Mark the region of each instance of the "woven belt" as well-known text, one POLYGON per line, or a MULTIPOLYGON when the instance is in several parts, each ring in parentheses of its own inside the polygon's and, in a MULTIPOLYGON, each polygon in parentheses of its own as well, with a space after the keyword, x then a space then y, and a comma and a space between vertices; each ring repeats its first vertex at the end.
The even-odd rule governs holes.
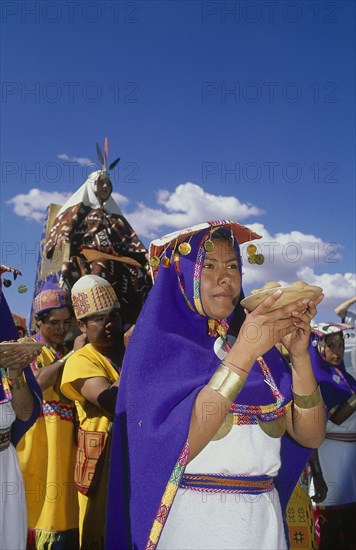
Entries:
POLYGON ((325 438, 325 439, 330 440, 336 441, 353 443, 356 442, 356 433, 352 432, 354 433, 326 433, 325 438))
POLYGON ((183 474, 180 484, 180 488, 191 489, 197 491, 215 493, 235 493, 258 494, 268 492, 274 490, 274 482, 272 477, 266 476, 226 476, 222 474, 204 475, 206 474, 183 474))
POLYGON ((0 452, 5 450, 9 447, 10 443, 11 433, 11 429, 10 427, 8 428, 4 428, 0 429, 0 452))

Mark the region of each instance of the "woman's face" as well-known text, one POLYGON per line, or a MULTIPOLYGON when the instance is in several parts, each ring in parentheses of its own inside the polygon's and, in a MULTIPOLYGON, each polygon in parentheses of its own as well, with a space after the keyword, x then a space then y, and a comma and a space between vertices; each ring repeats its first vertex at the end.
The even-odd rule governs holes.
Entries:
POLYGON ((59 344, 62 344, 66 335, 69 331, 71 327, 71 323, 72 315, 70 311, 66 306, 65 308, 52 309, 44 319, 37 322, 40 334, 44 339, 47 342, 54 347, 59 344))
POLYGON ((325 340, 325 344, 324 353, 326 361, 333 366, 337 367, 342 362, 344 355, 344 339, 341 333, 333 334, 326 336, 325 340))
POLYGON ((238 261, 235 248, 231 246, 229 241, 217 239, 213 239, 214 247, 214 251, 206 253, 201 276, 200 291, 203 308, 207 316, 214 319, 222 319, 231 314, 237 304, 241 288, 241 279, 239 271, 238 261))

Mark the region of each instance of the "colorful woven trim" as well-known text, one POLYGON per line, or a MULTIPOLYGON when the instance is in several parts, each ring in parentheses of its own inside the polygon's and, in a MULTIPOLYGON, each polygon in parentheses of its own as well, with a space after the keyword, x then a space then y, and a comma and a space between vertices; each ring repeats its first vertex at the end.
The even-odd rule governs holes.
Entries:
POLYGON ((11 433, 11 429, 9 426, 8 428, 4 428, 0 429, 0 452, 5 450, 9 447, 10 443, 11 433))
POLYGON ((176 272, 178 280, 178 284, 184 298, 187 304, 192 311, 195 312, 195 308, 194 307, 189 300, 189 299, 185 291, 185 289, 181 278, 180 263, 180 256, 178 253, 174 253, 173 259, 176 272))
POLYGON ((73 411, 73 405, 66 405, 56 400, 52 400, 50 401, 43 401, 42 404, 41 412, 40 416, 45 417, 52 417, 56 416, 63 420, 71 422, 74 420, 73 411))
POLYGON ((212 337, 216 337, 221 336, 225 342, 225 347, 228 352, 231 348, 231 347, 227 341, 226 335, 227 335, 229 329, 229 325, 226 319, 217 320, 213 319, 208 319, 208 335, 212 337))
POLYGON ((236 403, 232 403, 230 410, 232 414, 241 416, 241 421, 233 419, 235 424, 255 424, 257 420, 252 420, 252 417, 257 416, 264 422, 275 420, 282 416, 284 416, 292 404, 292 400, 284 404, 285 399, 278 388, 266 363, 262 357, 258 357, 257 360, 264 376, 264 381, 271 389, 272 396, 277 400, 273 403, 266 405, 253 405, 236 403))
POLYGON ((201 492, 218 493, 234 493, 255 494, 259 494, 271 491, 274 489, 274 483, 273 478, 265 475, 259 476, 230 476, 222 474, 184 474, 181 479, 180 488, 193 490, 201 492))
POLYGON ((174 468, 164 493, 153 524, 145 550, 154 550, 157 544, 170 509, 177 491, 187 463, 189 455, 189 445, 187 441, 174 468))
POLYGON ((206 253, 204 246, 205 242, 211 237, 211 232, 204 235, 200 242, 196 260, 194 268, 193 281, 193 297, 195 306, 197 310, 200 315, 205 316, 205 315, 200 298, 200 281, 205 257, 206 253))
POLYGON ((276 420, 281 417, 285 416, 292 404, 291 400, 287 405, 282 407, 276 411, 271 412, 266 414, 264 413, 252 414, 253 413, 244 414, 234 413, 232 407, 230 410, 233 414, 233 425, 254 425, 258 423, 257 417, 263 422, 268 422, 276 420))
MULTIPOLYGON (((233 424, 236 425, 253 425, 258 424, 257 417, 258 416, 246 414, 239 414, 233 413, 233 424)), ((232 412, 231 410, 230 408, 230 412, 232 412)))

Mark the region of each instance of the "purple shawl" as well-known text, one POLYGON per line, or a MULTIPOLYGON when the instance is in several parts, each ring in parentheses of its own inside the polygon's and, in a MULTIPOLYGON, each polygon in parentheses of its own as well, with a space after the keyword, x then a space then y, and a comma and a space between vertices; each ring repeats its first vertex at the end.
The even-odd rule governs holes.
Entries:
MULTIPOLYGON (((106 548, 143 550, 146 546, 152 525, 169 479, 187 440, 192 408, 198 393, 205 386, 220 363, 213 350, 214 339, 207 334, 207 318, 189 308, 178 284, 175 267, 172 262, 168 268, 160 267, 157 278, 138 320, 125 355, 119 390, 113 433, 107 519, 106 548)), ((255 362, 244 388, 238 396, 237 403, 262 405, 274 402, 270 388, 264 383, 259 365, 255 362)), ((288 461, 288 468, 282 471, 281 488, 288 485, 282 500, 288 502, 291 484, 293 489, 310 452, 289 440, 284 454, 288 461), (298 462, 296 449, 302 450, 303 455, 298 462)), ((283 405, 291 400, 291 374, 288 366, 275 347, 263 356, 284 398, 283 405)), ((208 230, 204 230, 190 239, 191 253, 180 258, 181 278, 189 301, 193 304, 195 262, 201 238, 208 230)), ((238 331, 244 319, 244 313, 239 303, 228 323, 238 331)), ((240 260, 239 246, 235 240, 235 249, 240 260)))
MULTIPOLYGON (((38 384, 33 374, 31 367, 27 366, 24 370, 26 380, 33 397, 33 409, 30 417, 26 422, 16 419, 11 428, 11 442, 16 446, 17 444, 26 432, 33 424, 39 416, 41 408, 42 393, 38 384)), ((1 289, 0 290, 0 341, 11 340, 15 340, 19 338, 19 334, 16 327, 9 308, 1 289)), ((0 402, 7 400, 5 394, 3 386, 0 378, 0 402)))

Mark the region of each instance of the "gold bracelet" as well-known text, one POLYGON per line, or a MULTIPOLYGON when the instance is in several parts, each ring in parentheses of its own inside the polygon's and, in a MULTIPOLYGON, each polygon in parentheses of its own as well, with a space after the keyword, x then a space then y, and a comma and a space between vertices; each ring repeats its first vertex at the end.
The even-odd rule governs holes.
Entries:
POLYGON ((320 386, 318 385, 315 391, 308 395, 304 395, 300 396, 300 395, 294 393, 293 388, 292 390, 293 398, 295 405, 302 409, 308 409, 313 407, 317 405, 322 402, 322 397, 320 389, 320 386))
POLYGON ((207 385, 221 395, 226 398, 230 401, 233 401, 240 392, 245 384, 246 380, 242 378, 236 373, 229 368, 222 364, 221 363, 210 380, 207 385))
POLYGON ((347 402, 353 409, 356 409, 356 393, 352 393, 354 394, 347 400, 347 402))
POLYGON ((27 382, 25 376, 24 372, 22 370, 22 373, 18 376, 14 378, 8 378, 8 382, 11 389, 11 390, 15 389, 17 390, 26 385, 27 382))

